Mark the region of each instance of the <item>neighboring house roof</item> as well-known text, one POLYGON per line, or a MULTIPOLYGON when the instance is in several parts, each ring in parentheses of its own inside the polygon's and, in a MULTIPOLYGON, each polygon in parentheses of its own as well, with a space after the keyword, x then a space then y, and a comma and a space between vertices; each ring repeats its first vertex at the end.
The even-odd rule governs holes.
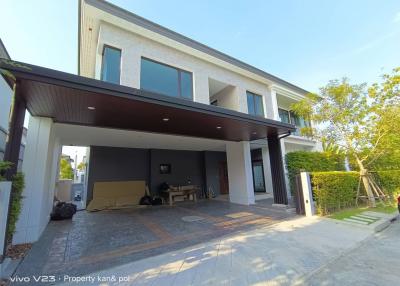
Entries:
MULTIPOLYGON (((154 32, 166 37, 197 50, 203 52, 221 60, 253 73, 277 84, 279 84, 294 91, 304 95, 310 92, 275 76, 255 67, 219 51, 196 41, 162 26, 112 4, 103 0, 79 0, 79 8, 81 10, 82 1, 89 5, 115 16, 154 32)), ((79 47, 78 52, 78 70, 79 68, 79 58, 81 53, 80 49, 81 17, 81 12, 79 9, 78 13, 79 22, 78 27, 79 31, 78 36, 78 43, 79 47)))
POLYGON ((11 59, 1 39, 0 37, 0 58, 4 58, 11 59))

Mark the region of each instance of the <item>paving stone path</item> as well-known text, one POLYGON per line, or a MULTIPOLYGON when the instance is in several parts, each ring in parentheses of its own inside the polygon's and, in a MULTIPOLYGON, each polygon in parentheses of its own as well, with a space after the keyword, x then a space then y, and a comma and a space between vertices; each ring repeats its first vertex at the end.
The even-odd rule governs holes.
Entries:
POLYGON ((352 223, 364 225, 368 225, 373 223, 381 219, 379 216, 371 214, 366 214, 366 212, 363 212, 363 213, 349 217, 350 218, 345 218, 344 221, 352 223))

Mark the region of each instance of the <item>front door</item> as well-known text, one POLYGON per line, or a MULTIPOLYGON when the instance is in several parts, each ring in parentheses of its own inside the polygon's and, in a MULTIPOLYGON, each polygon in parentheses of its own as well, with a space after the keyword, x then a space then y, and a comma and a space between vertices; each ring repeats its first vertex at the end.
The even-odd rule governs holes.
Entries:
POLYGON ((254 191, 257 192, 263 192, 267 191, 265 189, 264 174, 262 161, 253 161, 252 164, 253 173, 253 177, 254 191))
POLYGON ((229 192, 229 184, 228 177, 227 162, 220 162, 219 165, 219 176, 220 190, 220 194, 228 194, 229 192))

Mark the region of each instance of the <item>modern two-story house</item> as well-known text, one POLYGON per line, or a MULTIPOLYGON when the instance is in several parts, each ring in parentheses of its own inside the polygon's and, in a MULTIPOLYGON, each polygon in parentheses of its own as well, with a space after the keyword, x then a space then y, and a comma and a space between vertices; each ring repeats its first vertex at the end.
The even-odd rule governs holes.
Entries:
MULTIPOLYGON (((80 75, 186 100, 206 104, 295 125, 297 129, 292 135, 282 140, 282 154, 296 150, 312 150, 317 147, 316 142, 300 135, 299 128, 310 124, 290 111, 290 105, 303 97, 307 91, 211 48, 106 2, 87 0, 80 3, 79 71, 80 75)), ((250 149, 254 191, 259 192, 272 192, 272 176, 266 139, 252 141, 246 148, 250 149)), ((229 191, 217 184, 213 187, 217 193, 225 193, 229 191)), ((224 151, 205 146, 198 151, 224 151)))
POLYGON ((15 89, 15 101, 11 123, 13 130, 9 144, 8 160, 15 161, 22 130, 21 119, 26 108, 31 114, 23 167, 26 179, 23 208, 13 240, 17 243, 37 240, 47 224, 52 207, 62 145, 89 146, 86 204, 92 199, 93 187, 96 182, 139 180, 145 181, 151 193, 156 195, 164 182, 174 185, 196 184, 204 193, 211 189, 216 196, 225 195, 233 204, 254 204, 258 194, 270 193, 276 204, 288 204, 290 200, 283 160, 285 153, 294 150, 314 150, 318 143, 297 134, 297 129, 309 123, 290 111, 290 105, 305 96, 307 91, 288 82, 102 0, 81 0, 79 4, 79 43, 78 76, 16 62, 0 60, 0 69, 8 71, 4 76, 15 89), (161 166, 167 166, 168 172, 161 172, 161 166))

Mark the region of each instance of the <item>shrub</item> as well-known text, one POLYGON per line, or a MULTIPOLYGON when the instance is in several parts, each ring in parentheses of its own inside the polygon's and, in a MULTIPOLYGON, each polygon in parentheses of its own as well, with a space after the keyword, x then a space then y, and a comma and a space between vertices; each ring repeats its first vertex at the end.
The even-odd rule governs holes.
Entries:
POLYGON ((400 194, 400 170, 388 170, 384 171, 377 171, 375 177, 378 184, 383 190, 386 194, 392 197, 395 197, 400 194))
POLYGON ((345 170, 344 161, 344 156, 339 154, 334 154, 330 152, 317 152, 299 151, 294 152, 286 153, 285 160, 292 194, 294 194, 295 182, 295 176, 301 171, 313 172, 330 171, 341 171, 345 170))
POLYGON ((9 215, 9 220, 7 236, 10 240, 15 231, 16 227, 16 223, 20 214, 22 205, 22 200, 23 198, 22 193, 24 189, 25 185, 24 174, 20 172, 19 172, 13 177, 12 186, 12 190, 10 198, 11 202, 11 207, 9 215))
MULTIPOLYGON (((10 205, 8 225, 7 239, 10 240, 15 231, 16 225, 19 215, 21 211, 22 201, 23 196, 22 195, 25 186, 24 173, 19 172, 13 176, 12 183, 12 190, 10 196, 11 205, 10 205)), ((9 162, 0 162, 0 181, 5 181, 4 174, 13 164, 9 162)))
POLYGON ((313 188, 313 194, 316 205, 317 214, 324 215, 345 208, 355 206, 356 200, 357 190, 359 179, 359 172, 344 172, 334 171, 332 172, 315 172, 311 173, 311 181, 313 188))
MULTIPOLYGON (((338 210, 356 206, 356 200, 358 184, 360 176, 359 172, 352 171, 354 172, 315 172, 311 173, 311 181, 313 190, 313 194, 318 214, 323 215, 329 214, 338 210)), ((393 196, 400 193, 400 170, 395 170, 391 171, 379 171, 375 173, 375 177, 378 184, 382 189, 386 195, 393 196)), ((362 183, 360 192, 365 192, 362 183)))

